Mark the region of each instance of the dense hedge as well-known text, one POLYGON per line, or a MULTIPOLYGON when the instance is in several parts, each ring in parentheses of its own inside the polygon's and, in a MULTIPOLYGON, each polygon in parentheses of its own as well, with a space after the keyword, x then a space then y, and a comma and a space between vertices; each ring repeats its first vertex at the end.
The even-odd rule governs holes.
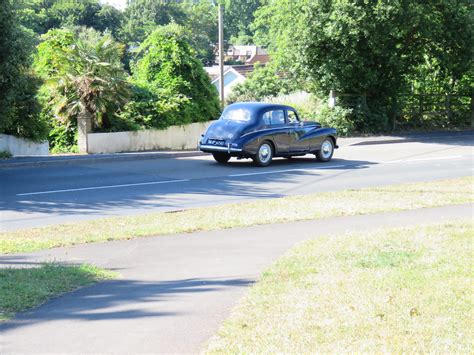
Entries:
POLYGON ((186 30, 178 25, 173 24, 159 27, 147 37, 140 47, 136 58, 131 65, 132 74, 131 81, 134 87, 134 97, 124 108, 119 116, 127 121, 134 122, 143 128, 162 128, 172 125, 183 124, 214 119, 218 117, 220 110, 217 91, 212 84, 201 63, 196 57, 196 53, 190 46, 186 30))

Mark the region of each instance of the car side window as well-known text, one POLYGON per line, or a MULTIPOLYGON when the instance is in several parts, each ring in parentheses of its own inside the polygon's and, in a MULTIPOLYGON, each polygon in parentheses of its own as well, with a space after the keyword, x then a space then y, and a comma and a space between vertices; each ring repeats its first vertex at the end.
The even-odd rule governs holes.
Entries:
POLYGON ((263 120, 265 124, 265 125, 270 126, 271 124, 271 111, 268 111, 263 114, 263 120))
POLYGON ((280 125, 285 124, 285 118, 284 111, 282 110, 271 110, 273 111, 268 111, 263 114, 263 119, 264 123, 268 126, 280 125))
POLYGON ((299 119, 295 111, 289 110, 287 111, 288 117, 288 121, 290 124, 293 123, 298 123, 299 121, 299 119))

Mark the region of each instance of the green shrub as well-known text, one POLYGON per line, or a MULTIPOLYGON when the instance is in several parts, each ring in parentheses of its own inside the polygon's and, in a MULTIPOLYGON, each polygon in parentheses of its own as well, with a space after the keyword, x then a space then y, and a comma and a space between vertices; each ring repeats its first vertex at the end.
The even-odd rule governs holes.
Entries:
POLYGON ((47 138, 49 142, 50 153, 54 154, 67 153, 78 153, 77 140, 77 121, 72 121, 62 120, 54 115, 53 109, 50 103, 51 98, 47 87, 44 84, 39 90, 37 95, 41 108, 40 116, 42 121, 47 123, 48 130, 48 134, 47 138))
POLYGON ((390 120, 388 116, 389 109, 385 105, 371 101, 371 106, 368 105, 366 97, 357 97, 354 104, 350 106, 345 106, 349 109, 352 109, 352 119, 356 131, 368 133, 378 133, 385 132, 390 130, 390 120))
POLYGON ((269 97, 264 98, 262 101, 266 102, 282 104, 291 106, 295 108, 298 112, 302 120, 314 121, 318 121, 318 115, 324 105, 323 99, 320 99, 309 93, 304 91, 298 91, 287 94, 281 94, 277 96, 269 97))
POLYGON ((271 65, 262 66, 258 62, 255 66, 254 70, 244 82, 235 86, 227 99, 227 103, 230 103, 246 101, 261 101, 268 98, 286 94, 297 90, 297 86, 293 80, 291 80, 281 73, 278 72, 276 68, 271 65))
POLYGON ((0 105, 4 105, 0 109, 0 133, 10 134, 16 136, 30 139, 36 141, 41 141, 45 140, 48 134, 48 126, 47 121, 43 120, 41 113, 41 108, 36 95, 39 85, 39 79, 30 73, 21 73, 15 79, 15 81, 12 85, 12 92, 6 95, 5 98, 0 97, 0 105))
POLYGON ((52 154, 67 153, 78 153, 77 138, 77 124, 71 123, 67 124, 63 124, 54 119, 51 120, 51 127, 48 138, 50 145, 50 151, 52 154))
POLYGON ((134 122, 132 118, 123 117, 120 113, 109 115, 104 115, 103 119, 104 121, 104 126, 101 128, 96 128, 94 132, 114 132, 135 131, 143 128, 135 122, 134 122))
POLYGON ((8 151, 4 150, 2 151, 0 151, 0 160, 4 160, 12 158, 13 155, 8 151))
POLYGON ((355 129, 354 123, 353 123, 351 118, 352 116, 353 110, 337 106, 333 108, 329 108, 326 104, 321 110, 317 116, 317 120, 322 126, 335 128, 337 131, 339 136, 346 136, 354 133, 355 129))
POLYGON ((353 121, 354 117, 354 110, 337 106, 331 109, 326 104, 325 99, 319 98, 309 93, 302 91, 271 97, 265 97, 262 101, 287 105, 294 107, 298 111, 301 120, 308 121, 314 121, 319 123, 323 126, 336 128, 340 136, 346 136, 355 132, 355 125, 353 121))
POLYGON ((189 123, 193 122, 192 117, 181 115, 183 107, 189 103, 190 99, 183 95, 175 95, 165 90, 156 89, 152 91, 145 86, 136 85, 132 87, 133 95, 131 101, 125 105, 121 112, 118 114, 118 118, 124 122, 128 122, 135 127, 144 129, 155 128, 162 129, 174 125, 189 123), (161 91, 161 95, 157 93, 161 91))

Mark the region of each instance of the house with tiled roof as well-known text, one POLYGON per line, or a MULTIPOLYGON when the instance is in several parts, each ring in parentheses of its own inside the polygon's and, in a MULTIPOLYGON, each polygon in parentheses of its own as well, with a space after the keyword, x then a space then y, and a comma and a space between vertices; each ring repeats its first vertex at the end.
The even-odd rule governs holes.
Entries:
MULTIPOLYGON (((230 46, 224 58, 224 62, 244 63, 246 64, 230 65, 224 65, 224 96, 226 99, 232 91, 233 87, 244 82, 253 70, 256 63, 259 63, 264 65, 269 62, 270 58, 265 50, 257 46, 230 46)), ((218 92, 220 91, 219 66, 214 66, 212 67, 206 67, 205 69, 211 79, 213 85, 217 88, 218 92)))
POLYGON ((271 59, 265 49, 254 45, 230 45, 224 57, 224 62, 239 62, 243 64, 254 64, 258 62, 262 64, 265 64, 271 59))

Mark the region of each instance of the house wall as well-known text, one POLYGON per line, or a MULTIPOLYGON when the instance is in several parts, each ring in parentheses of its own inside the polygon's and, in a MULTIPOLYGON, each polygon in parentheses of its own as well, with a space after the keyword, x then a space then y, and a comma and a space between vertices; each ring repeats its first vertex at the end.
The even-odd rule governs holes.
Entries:
POLYGON ((130 152, 157 150, 191 150, 196 149, 200 137, 212 122, 200 122, 182 126, 173 126, 163 130, 150 130, 108 133, 88 133, 88 153, 107 153, 130 152))
POLYGON ((47 141, 43 142, 35 142, 28 139, 20 138, 10 135, 0 134, 0 151, 5 151, 9 152, 14 156, 28 156, 49 155, 49 144, 47 141))
MULTIPOLYGON (((233 87, 234 87, 238 84, 243 82, 247 79, 245 77, 238 75, 230 71, 224 75, 224 97, 227 98, 232 91, 233 87)), ((218 77, 213 83, 216 88, 220 96, 220 80, 218 77)))

